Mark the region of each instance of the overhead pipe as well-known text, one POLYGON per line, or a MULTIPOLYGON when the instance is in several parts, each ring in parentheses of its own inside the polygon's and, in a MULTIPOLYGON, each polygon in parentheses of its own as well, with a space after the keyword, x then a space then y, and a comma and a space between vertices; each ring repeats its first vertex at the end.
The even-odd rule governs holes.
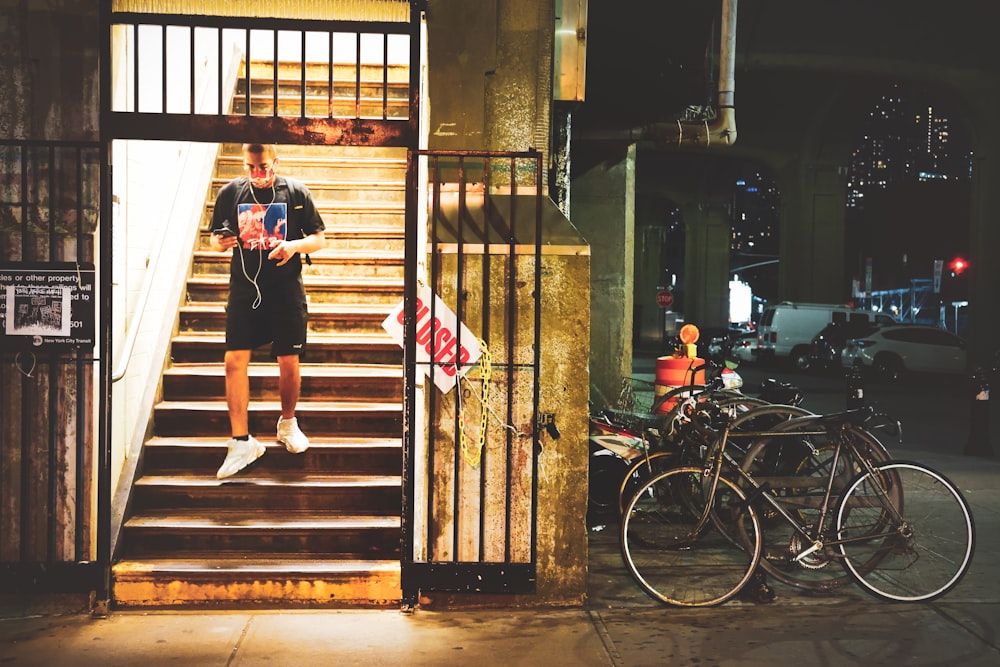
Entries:
POLYGON ((735 103, 734 99, 737 8, 738 0, 722 0, 720 31, 720 65, 718 87, 718 105, 717 114, 714 119, 694 122, 688 120, 662 121, 644 126, 640 133, 640 140, 650 140, 663 147, 709 146, 732 145, 736 142, 735 103))
POLYGON ((735 104, 734 100, 737 9, 738 0, 722 0, 722 13, 720 27, 720 66, 718 86, 718 106, 714 117, 701 120, 681 119, 670 121, 659 121, 623 131, 586 133, 587 139, 606 139, 627 140, 631 143, 640 142, 651 142, 659 148, 709 147, 734 145, 736 139, 735 104))

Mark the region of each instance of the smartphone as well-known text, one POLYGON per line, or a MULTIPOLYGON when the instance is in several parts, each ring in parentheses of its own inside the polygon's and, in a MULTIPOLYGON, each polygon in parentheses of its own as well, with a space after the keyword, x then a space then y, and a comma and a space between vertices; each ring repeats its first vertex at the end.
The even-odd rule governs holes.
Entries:
POLYGON ((225 227, 215 231, 215 233, 224 238, 234 236, 236 235, 234 231, 227 227, 225 227))

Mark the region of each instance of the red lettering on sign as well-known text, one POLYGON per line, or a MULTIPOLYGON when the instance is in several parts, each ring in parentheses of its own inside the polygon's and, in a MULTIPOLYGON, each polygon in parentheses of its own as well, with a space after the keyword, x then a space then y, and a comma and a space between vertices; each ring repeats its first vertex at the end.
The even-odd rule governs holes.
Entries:
MULTIPOLYGON (((440 318, 430 318, 430 308, 423 303, 418 296, 416 311, 417 326, 416 337, 416 343, 424 348, 430 357, 433 346, 434 361, 441 364, 441 368, 448 376, 455 377, 457 370, 455 366, 456 361, 465 364, 471 357, 471 352, 463 345, 457 353, 455 349, 458 344, 456 333, 442 325, 440 318)), ((404 325, 404 312, 401 310, 397 317, 399 324, 404 325)))

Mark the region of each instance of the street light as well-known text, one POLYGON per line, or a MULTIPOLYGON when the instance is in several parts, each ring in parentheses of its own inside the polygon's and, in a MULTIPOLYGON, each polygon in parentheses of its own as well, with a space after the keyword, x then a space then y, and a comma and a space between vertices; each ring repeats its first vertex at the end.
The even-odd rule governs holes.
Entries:
POLYGON ((968 306, 969 301, 968 303, 967 299, 962 301, 954 301, 950 304, 953 306, 955 314, 954 324, 955 334, 958 335, 958 316, 960 308, 968 306))

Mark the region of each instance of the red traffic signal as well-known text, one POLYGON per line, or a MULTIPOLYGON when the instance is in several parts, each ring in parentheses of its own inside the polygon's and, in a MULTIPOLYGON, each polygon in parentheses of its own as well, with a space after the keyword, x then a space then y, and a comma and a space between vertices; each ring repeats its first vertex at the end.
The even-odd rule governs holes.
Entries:
POLYGON ((962 273, 967 269, 969 265, 968 261, 961 257, 955 257, 949 264, 949 268, 954 276, 960 275, 962 273))

